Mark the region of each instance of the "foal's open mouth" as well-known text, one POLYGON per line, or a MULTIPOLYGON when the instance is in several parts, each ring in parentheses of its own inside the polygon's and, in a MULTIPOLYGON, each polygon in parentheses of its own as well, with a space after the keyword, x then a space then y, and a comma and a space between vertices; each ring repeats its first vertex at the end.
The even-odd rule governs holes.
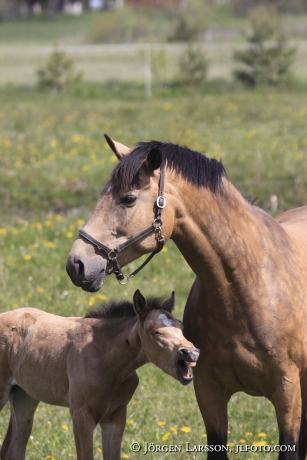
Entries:
POLYGON ((188 385, 193 379, 193 375, 191 371, 190 372, 190 367, 192 367, 196 366, 196 361, 186 361, 182 359, 177 359, 176 363, 176 367, 177 375, 179 380, 182 385, 188 385))

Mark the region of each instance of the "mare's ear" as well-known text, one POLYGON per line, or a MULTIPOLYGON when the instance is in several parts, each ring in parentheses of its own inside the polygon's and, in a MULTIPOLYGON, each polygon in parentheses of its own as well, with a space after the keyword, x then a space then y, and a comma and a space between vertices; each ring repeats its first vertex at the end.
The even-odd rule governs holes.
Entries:
POLYGON ((147 309, 147 304, 146 300, 139 290, 136 290, 135 294, 134 292, 133 301, 134 309, 138 316, 142 319, 146 316, 148 310, 147 309))
POLYGON ((175 305, 175 292, 173 291, 170 297, 171 298, 169 298, 163 302, 160 308, 169 312, 170 313, 172 313, 173 310, 175 305))
POLYGON ((131 152, 131 149, 128 147, 112 139, 106 134, 104 134, 106 140, 108 144, 112 150, 115 154, 118 159, 121 160, 123 157, 131 152))
POLYGON ((147 171, 151 172, 161 167, 162 161, 162 155, 161 151, 157 148, 152 148, 154 149, 151 149, 146 158, 144 164, 147 170, 147 171))

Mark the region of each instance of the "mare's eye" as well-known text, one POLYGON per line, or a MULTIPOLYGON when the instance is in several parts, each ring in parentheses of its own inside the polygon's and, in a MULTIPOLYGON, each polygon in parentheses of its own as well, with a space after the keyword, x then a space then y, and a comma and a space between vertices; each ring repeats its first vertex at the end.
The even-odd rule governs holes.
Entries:
POLYGON ((135 204, 137 197, 134 195, 126 195, 120 199, 120 203, 127 207, 131 207, 135 204))

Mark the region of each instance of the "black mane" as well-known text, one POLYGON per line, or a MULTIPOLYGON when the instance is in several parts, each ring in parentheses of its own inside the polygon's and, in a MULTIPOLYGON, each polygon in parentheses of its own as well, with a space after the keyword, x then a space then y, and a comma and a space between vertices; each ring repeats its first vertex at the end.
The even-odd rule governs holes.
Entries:
MULTIPOLYGON (((96 308, 91 309, 85 313, 84 318, 115 318, 132 317, 136 317, 137 315, 134 309, 132 302, 128 301, 122 301, 112 300, 109 302, 103 304, 96 308)), ((156 309, 160 309, 163 301, 159 298, 148 298, 147 301, 148 312, 156 309)))
POLYGON ((210 159, 198 152, 189 149, 189 148, 170 143, 164 143, 152 140, 152 141, 138 143, 136 148, 128 155, 121 160, 113 171, 110 182, 114 188, 128 191, 135 186, 139 186, 138 179, 138 173, 143 162, 150 151, 154 148, 159 149, 162 154, 162 165, 170 168, 197 187, 207 187, 214 192, 217 190, 222 178, 226 173, 222 163, 214 159, 210 159))

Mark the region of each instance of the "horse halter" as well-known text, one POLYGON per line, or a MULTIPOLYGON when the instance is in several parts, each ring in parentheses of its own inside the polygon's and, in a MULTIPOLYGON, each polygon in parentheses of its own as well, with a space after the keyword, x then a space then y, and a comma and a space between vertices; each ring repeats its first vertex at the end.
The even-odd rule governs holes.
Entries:
POLYGON ((110 248, 105 245, 94 238, 82 229, 78 230, 78 234, 99 249, 105 252, 113 267, 113 271, 120 284, 127 284, 130 278, 132 278, 138 274, 141 269, 145 267, 154 256, 161 251, 164 245, 165 241, 164 237, 162 233, 163 222, 161 218, 163 209, 166 205, 166 200, 163 195, 164 187, 164 167, 161 167, 160 171, 159 192, 156 202, 156 212, 154 221, 150 226, 124 243, 114 248, 110 248), (117 259, 118 254, 128 247, 135 243, 137 241, 153 232, 157 234, 157 247, 139 267, 129 275, 122 272, 117 259))

